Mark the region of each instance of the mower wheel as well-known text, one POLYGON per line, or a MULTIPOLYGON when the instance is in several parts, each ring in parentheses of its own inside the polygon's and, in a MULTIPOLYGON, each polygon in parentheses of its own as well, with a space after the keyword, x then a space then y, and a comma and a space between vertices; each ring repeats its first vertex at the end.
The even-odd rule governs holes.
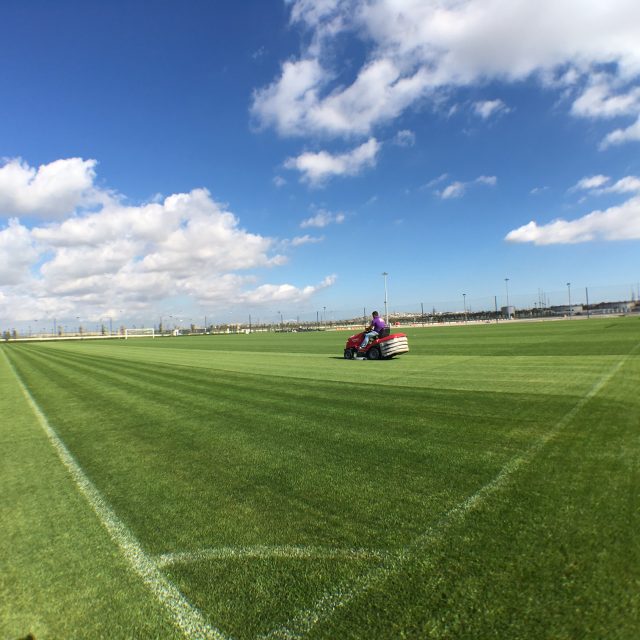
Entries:
POLYGON ((370 360, 377 360, 381 359, 381 353, 379 348, 377 347, 372 347, 368 352, 366 357, 370 360))
POLYGON ((355 356, 355 350, 349 348, 344 350, 344 359, 353 359, 355 356))

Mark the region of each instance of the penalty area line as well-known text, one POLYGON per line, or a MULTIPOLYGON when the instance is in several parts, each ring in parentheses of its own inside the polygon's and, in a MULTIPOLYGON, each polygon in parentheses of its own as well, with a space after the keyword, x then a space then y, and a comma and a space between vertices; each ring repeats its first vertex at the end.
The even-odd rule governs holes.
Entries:
POLYGON ((515 473, 528 464, 541 449, 550 441, 573 419, 589 400, 596 396, 619 371, 626 362, 640 347, 639 342, 632 350, 616 363, 599 378, 585 395, 549 430, 520 455, 509 460, 495 477, 467 498, 455 505, 436 522, 403 549, 381 560, 380 564, 355 578, 343 581, 333 590, 324 593, 312 608, 302 610, 285 624, 260 637, 263 640, 291 640, 303 638, 318 624, 329 620, 337 610, 342 609, 381 581, 399 573, 405 565, 415 560, 415 554, 436 542, 456 523, 463 522, 468 513, 479 506, 498 490, 507 484, 515 473))
POLYGON ((230 638, 208 623, 197 608, 191 605, 180 591, 162 574, 154 561, 144 550, 133 534, 118 517, 88 477, 50 424, 46 416, 34 399, 11 362, 3 350, 3 355, 13 373, 24 396, 59 458, 70 474, 74 482, 93 510, 101 523, 120 550, 130 566, 156 598, 170 614, 174 623, 185 637, 212 640, 230 640, 230 638))
POLYGON ((207 548, 194 551, 166 553, 154 557, 155 564, 160 567, 211 560, 224 560, 250 558, 255 559, 269 559, 273 558, 290 559, 332 559, 355 560, 381 560, 389 556, 389 552, 369 549, 347 548, 327 548, 323 547, 286 545, 276 546, 257 545, 246 547, 229 547, 207 548))

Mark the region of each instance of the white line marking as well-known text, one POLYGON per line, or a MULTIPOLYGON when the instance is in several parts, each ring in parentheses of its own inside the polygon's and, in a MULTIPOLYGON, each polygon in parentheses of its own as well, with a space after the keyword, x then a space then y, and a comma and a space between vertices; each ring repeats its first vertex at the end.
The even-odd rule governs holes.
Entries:
POLYGON ((162 567, 183 563, 189 563, 210 560, 222 560, 248 558, 320 559, 369 560, 382 560, 389 556, 389 552, 376 550, 349 548, 329 548, 309 546, 295 546, 291 545, 273 546, 256 545, 249 547, 223 547, 204 549, 188 552, 174 552, 155 556, 154 560, 157 566, 162 567))
POLYGON ((181 592, 161 573, 156 565, 137 540, 111 508, 87 476, 49 423, 46 417, 33 398, 5 353, 0 349, 14 374, 22 392, 60 459, 71 475, 75 483, 133 569, 142 579, 144 583, 171 615, 176 626, 181 630, 185 637, 195 639, 230 640, 227 636, 207 623, 200 612, 188 602, 181 592))
POLYGON ((584 397, 547 432, 525 451, 522 455, 514 457, 503 467, 496 477, 473 494, 452 508, 411 543, 394 555, 389 555, 380 565, 353 579, 344 581, 334 590, 322 595, 313 608, 301 611, 285 625, 275 629, 260 638, 267 640, 292 640, 302 638, 312 630, 317 623, 328 621, 336 610, 343 608, 378 582, 400 571, 405 564, 413 560, 417 551, 438 540, 454 524, 463 520, 470 511, 477 507, 491 495, 510 481, 512 475, 531 461, 534 456, 568 424, 590 399, 594 397, 611 379, 621 368, 630 356, 640 347, 640 342, 633 349, 598 380, 584 397))

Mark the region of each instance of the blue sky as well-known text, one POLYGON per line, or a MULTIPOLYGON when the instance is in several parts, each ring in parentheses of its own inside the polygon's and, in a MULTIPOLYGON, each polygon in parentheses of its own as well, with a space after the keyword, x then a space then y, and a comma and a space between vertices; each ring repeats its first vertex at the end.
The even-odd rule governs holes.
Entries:
POLYGON ((542 2, 519 0, 260 0, 237 2, 28 2, 3 0, 0 9, 0 328, 81 318, 87 324, 108 317, 127 323, 156 324, 161 316, 196 322, 279 318, 349 317, 384 306, 383 270, 387 272, 391 310, 462 308, 462 292, 472 309, 505 303, 507 276, 512 303, 533 306, 543 290, 553 304, 565 302, 567 281, 579 300, 588 285, 593 297, 628 297, 640 278, 640 5, 634 0, 542 2))

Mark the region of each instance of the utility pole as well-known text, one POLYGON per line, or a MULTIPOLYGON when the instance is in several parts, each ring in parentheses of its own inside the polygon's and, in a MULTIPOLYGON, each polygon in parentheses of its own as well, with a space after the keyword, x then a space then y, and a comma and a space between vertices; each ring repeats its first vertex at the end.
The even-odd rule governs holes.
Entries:
POLYGON ((384 289, 385 293, 384 297, 385 315, 385 320, 386 324, 389 324, 388 310, 387 289, 387 276, 390 275, 386 272, 383 272, 382 275, 384 279, 384 289))
POLYGON ((572 319, 572 315, 571 296, 571 291, 570 287, 571 283, 567 281, 568 293, 569 313, 569 318, 572 319))

